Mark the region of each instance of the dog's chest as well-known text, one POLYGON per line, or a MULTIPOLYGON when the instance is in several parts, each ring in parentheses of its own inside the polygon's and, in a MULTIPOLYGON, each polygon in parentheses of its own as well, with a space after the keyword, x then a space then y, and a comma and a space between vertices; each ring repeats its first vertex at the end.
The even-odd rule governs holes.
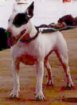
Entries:
POLYGON ((38 52, 39 52, 37 47, 35 46, 33 46, 35 45, 31 43, 28 45, 27 43, 26 45, 22 43, 17 44, 19 45, 14 45, 11 50, 12 55, 15 59, 17 62, 21 62, 27 65, 34 65, 37 61, 38 52))
POLYGON ((17 61, 21 62, 27 65, 34 65, 36 62, 37 61, 35 57, 32 56, 27 54, 25 54, 21 55, 21 56, 17 58, 17 61))

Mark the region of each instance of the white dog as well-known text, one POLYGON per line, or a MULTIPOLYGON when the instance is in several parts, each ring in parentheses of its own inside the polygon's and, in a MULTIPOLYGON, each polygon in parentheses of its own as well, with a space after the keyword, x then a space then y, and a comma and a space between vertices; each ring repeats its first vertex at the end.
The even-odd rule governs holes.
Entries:
POLYGON ((48 74, 48 85, 53 85, 51 70, 51 68, 48 60, 49 56, 52 52, 53 50, 57 55, 64 69, 66 76, 67 81, 67 85, 68 87, 72 87, 73 85, 72 78, 71 80, 70 70, 68 64, 68 51, 66 42, 61 32, 57 31, 58 32, 48 33, 44 33, 38 32, 32 23, 31 23, 30 19, 31 19, 33 15, 34 3, 33 3, 27 8, 26 12, 22 13, 13 13, 9 20, 9 25, 8 30, 11 34, 11 38, 13 39, 13 44, 11 49, 12 53, 13 61, 12 60, 13 77, 13 89, 11 93, 11 97, 19 97, 20 88, 19 75, 19 68, 20 62, 23 62, 24 64, 33 65, 35 64, 36 66, 36 75, 37 79, 36 88, 36 99, 41 100, 45 99, 44 98, 42 83, 43 84, 44 69, 44 65, 46 67, 48 74))

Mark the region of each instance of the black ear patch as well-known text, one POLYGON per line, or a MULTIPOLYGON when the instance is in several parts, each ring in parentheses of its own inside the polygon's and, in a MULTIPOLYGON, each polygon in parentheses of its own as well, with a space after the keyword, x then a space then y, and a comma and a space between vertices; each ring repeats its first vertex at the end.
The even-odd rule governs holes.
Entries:
POLYGON ((30 6, 27 8, 27 12, 30 17, 33 17, 34 6, 34 2, 32 2, 30 6))
POLYGON ((33 12, 34 10, 34 2, 32 2, 25 12, 25 14, 26 12, 30 19, 31 18, 32 18, 34 14, 33 12))
POLYGON ((13 25, 16 25, 14 26, 19 27, 27 23, 29 19, 30 18, 26 15, 28 14, 22 13, 20 13, 16 15, 13 21, 13 25))

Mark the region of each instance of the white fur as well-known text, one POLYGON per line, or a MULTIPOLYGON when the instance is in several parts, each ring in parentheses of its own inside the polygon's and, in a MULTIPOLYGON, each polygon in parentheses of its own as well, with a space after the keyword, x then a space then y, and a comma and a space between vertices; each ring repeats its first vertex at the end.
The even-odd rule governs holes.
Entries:
MULTIPOLYGON (((19 68, 17 68, 17 64, 19 67, 20 62, 16 63, 17 58, 23 55, 27 55, 31 56, 36 59, 36 62, 34 63, 36 66, 36 76, 37 80, 36 89, 36 99, 40 99, 40 100, 44 99, 43 88, 42 88, 44 72, 44 64, 46 68, 48 73, 48 85, 52 85, 53 84, 50 64, 49 65, 48 58, 50 54, 50 52, 55 51, 55 52, 57 55, 62 64, 63 67, 66 74, 67 84, 69 87, 73 86, 73 83, 71 78, 70 71, 68 64, 68 51, 66 42, 62 34, 62 33, 57 31, 57 32, 50 33, 44 34, 43 34, 40 32, 37 38, 31 42, 27 44, 25 43, 20 42, 16 43, 13 47, 12 45, 11 51, 13 59, 12 67, 13 69, 13 82, 14 80, 13 84, 14 84, 13 86, 13 90, 11 94, 11 97, 18 97, 19 95, 20 88, 19 77, 19 68)), ((28 23, 24 25, 19 28, 17 28, 10 23, 12 22, 8 23, 10 24, 9 26, 9 30, 11 30, 13 36, 17 36, 22 30, 26 29, 30 35, 30 37, 34 37, 32 36, 36 35, 37 31, 30 21, 28 23)))

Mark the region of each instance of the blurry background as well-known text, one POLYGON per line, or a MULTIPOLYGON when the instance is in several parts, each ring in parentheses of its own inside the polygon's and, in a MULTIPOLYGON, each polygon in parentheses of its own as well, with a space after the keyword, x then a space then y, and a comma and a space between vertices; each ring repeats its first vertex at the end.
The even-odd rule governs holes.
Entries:
MULTIPOLYGON (((32 21, 35 25, 39 25, 44 23, 47 24, 54 22, 56 23, 58 19, 64 15, 69 14, 74 15, 72 16, 77 16, 77 0, 72 0, 72 2, 64 3, 63 4, 62 0, 35 0, 35 3, 34 16, 32 19, 32 21)), ((16 2, 15 0, 0 0, 0 27, 2 27, 7 28, 8 24, 8 19, 10 16, 12 12, 12 10, 16 2)), ((31 0, 16 0, 19 1, 25 2, 23 1, 27 2, 26 3, 24 7, 26 7, 26 5, 27 5, 31 2, 33 1, 31 0)))

